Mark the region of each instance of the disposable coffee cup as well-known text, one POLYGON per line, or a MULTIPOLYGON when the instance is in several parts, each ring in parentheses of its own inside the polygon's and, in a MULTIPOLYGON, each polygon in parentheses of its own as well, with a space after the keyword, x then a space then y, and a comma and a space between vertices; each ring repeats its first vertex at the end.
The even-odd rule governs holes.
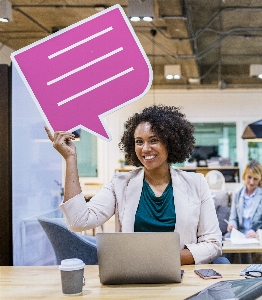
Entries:
POLYGON ((258 236, 261 247, 262 245, 262 229, 258 229, 258 236))
POLYGON ((61 265, 59 267, 61 273, 61 277, 62 289, 63 294, 72 296, 75 295, 80 295, 82 292, 84 280, 84 271, 85 265, 81 259, 73 258, 71 259, 66 259, 61 261, 61 265))

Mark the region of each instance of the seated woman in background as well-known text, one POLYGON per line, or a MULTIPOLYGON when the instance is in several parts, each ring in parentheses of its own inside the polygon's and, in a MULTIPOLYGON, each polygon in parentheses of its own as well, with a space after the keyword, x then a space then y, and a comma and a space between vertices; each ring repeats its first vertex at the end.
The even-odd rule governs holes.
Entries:
MULTIPOLYGON (((246 166, 242 175, 242 179, 244 180, 244 186, 236 193, 232 202, 230 215, 229 220, 229 224, 227 228, 228 232, 231 233, 232 229, 235 228, 244 233, 247 238, 251 238, 258 237, 257 230, 262 227, 262 165, 258 162, 252 159, 246 166)), ((227 237, 231 236, 228 233, 226 236, 227 237)))
POLYGON ((46 127, 47 133, 55 148, 64 158, 66 162, 66 172, 64 201, 60 206, 66 217, 68 228, 73 231, 80 231, 97 227, 106 222, 115 214, 115 226, 116 232, 138 232, 175 231, 180 234, 181 264, 193 264, 210 263, 221 255, 221 245, 222 237, 217 218, 213 201, 206 181, 203 175, 190 172, 186 172, 170 167, 171 163, 180 163, 190 156, 194 148, 193 125, 185 119, 185 115, 178 108, 170 106, 154 105, 129 118, 126 124, 126 129, 119 144, 120 149, 124 151, 127 163, 141 168, 128 172, 116 173, 111 182, 103 187, 90 201, 86 202, 81 190, 78 177, 76 151, 73 141, 75 136, 69 132, 55 132, 54 137, 46 127))

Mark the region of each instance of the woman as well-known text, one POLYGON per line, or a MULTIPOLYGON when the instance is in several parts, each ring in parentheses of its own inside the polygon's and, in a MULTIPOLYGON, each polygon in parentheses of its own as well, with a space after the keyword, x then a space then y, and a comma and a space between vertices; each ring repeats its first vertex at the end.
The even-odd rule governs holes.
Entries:
POLYGON ((232 204, 231 209, 229 220, 229 224, 227 228, 228 232, 231 233, 232 229, 235 228, 244 233, 247 238, 251 238, 258 237, 256 231, 260 228, 262 228, 262 167, 260 163, 252 159, 246 166, 242 175, 242 178, 244 182, 244 186, 235 194, 232 204))
POLYGON ((191 155, 194 148, 193 125, 186 120, 184 115, 175 107, 153 105, 129 118, 126 124, 126 129, 119 144, 120 149, 124 150, 127 163, 142 167, 130 172, 115 174, 111 182, 104 186, 87 204, 82 194, 78 177, 75 148, 73 143, 74 137, 72 133, 64 132, 56 132, 53 137, 46 127, 48 135, 54 146, 63 156, 66 162, 66 173, 64 202, 60 207, 64 211, 69 229, 73 231, 79 231, 93 228, 102 224, 115 214, 116 232, 153 231, 175 231, 180 234, 181 264, 193 264, 210 263, 221 255, 221 242, 222 238, 217 219, 213 201, 205 179, 202 175, 170 168, 170 164, 182 162, 191 155))

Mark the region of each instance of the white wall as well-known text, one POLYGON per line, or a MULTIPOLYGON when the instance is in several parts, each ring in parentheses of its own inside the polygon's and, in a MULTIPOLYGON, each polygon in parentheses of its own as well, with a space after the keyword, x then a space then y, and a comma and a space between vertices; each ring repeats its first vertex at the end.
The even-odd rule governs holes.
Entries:
POLYGON ((105 119, 112 136, 112 140, 108 143, 104 141, 100 143, 100 155, 98 157, 102 167, 99 171, 104 183, 111 179, 115 169, 120 167, 118 161, 121 155, 118 147, 118 143, 123 132, 125 120, 134 113, 141 110, 145 107, 154 104, 152 103, 179 106, 186 115, 189 121, 194 122, 236 122, 237 130, 237 160, 242 170, 247 161, 247 141, 243 140, 241 136, 246 125, 262 118, 261 108, 262 104, 262 90, 249 89, 229 90, 224 90, 161 90, 149 91, 147 95, 141 99, 107 116, 105 119), (104 153, 102 157, 101 153, 104 153))

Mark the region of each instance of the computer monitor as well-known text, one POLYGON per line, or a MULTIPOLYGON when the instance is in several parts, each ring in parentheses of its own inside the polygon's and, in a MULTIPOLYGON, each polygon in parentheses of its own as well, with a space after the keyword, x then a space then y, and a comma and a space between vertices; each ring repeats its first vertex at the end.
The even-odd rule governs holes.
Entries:
POLYGON ((188 160, 191 161, 196 160, 197 162, 201 160, 206 160, 211 158, 212 157, 218 157, 218 146, 195 146, 195 148, 190 159, 188 160))

